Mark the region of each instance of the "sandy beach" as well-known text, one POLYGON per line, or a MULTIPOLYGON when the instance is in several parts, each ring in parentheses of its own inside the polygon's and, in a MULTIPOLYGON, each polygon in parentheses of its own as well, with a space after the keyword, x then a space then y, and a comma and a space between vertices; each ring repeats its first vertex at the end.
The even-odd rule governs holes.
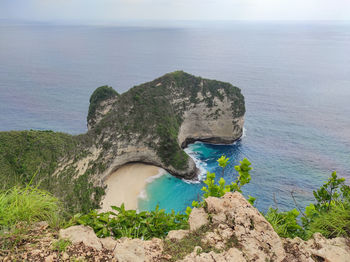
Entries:
POLYGON ((102 207, 101 211, 105 212, 111 210, 110 207, 111 205, 119 206, 124 203, 126 209, 138 209, 138 198, 140 194, 144 189, 150 178, 151 177, 160 175, 166 172, 160 168, 155 166, 138 163, 134 163, 132 164, 128 164, 123 166, 109 176, 105 182, 106 186, 107 184, 106 194, 102 202, 102 207))

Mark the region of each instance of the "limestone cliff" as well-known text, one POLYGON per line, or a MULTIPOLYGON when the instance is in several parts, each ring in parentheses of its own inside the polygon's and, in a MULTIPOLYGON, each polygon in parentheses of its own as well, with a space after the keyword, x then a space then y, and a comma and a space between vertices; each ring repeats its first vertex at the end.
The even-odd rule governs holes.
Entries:
POLYGON ((94 147, 89 155, 91 164, 101 167, 98 171, 99 177, 103 179, 121 166, 129 162, 143 162, 159 166, 167 170, 173 175, 190 179, 196 177, 196 167, 193 161, 182 149, 188 144, 197 140, 214 143, 231 143, 241 137, 243 128, 245 108, 244 103, 244 98, 239 89, 228 83, 205 79, 191 75, 181 71, 177 71, 165 75, 153 81, 134 87, 124 94, 119 95, 110 91, 105 87, 95 91, 90 101, 94 101, 93 112, 89 112, 88 121, 89 132, 85 135, 94 147))
POLYGON ((188 143, 198 140, 214 143, 231 143, 242 135, 245 109, 244 98, 239 89, 228 83, 196 77, 181 71, 176 71, 149 82, 132 88, 123 94, 119 94, 111 87, 103 86, 96 89, 91 96, 87 120, 88 132, 77 136, 49 131, 22 131, 0 132, 0 177, 5 183, 5 189, 20 183, 25 186, 37 172, 33 182, 63 200, 67 210, 74 212, 86 211, 98 207, 104 192, 104 179, 121 166, 130 162, 142 162, 152 164, 166 169, 173 175, 189 179, 196 178, 196 165, 183 149, 188 143))

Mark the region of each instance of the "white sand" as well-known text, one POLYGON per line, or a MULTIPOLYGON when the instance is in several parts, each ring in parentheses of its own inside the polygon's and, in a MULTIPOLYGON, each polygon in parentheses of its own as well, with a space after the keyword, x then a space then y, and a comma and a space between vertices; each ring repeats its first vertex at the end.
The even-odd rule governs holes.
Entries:
POLYGON ((105 212, 111 210, 109 206, 120 206, 123 202, 126 209, 138 209, 138 198, 140 194, 144 189, 146 185, 150 180, 149 178, 160 174, 166 172, 160 168, 155 166, 138 163, 134 163, 132 164, 128 164, 123 166, 109 176, 105 182, 105 185, 107 185, 106 194, 102 202, 102 207, 101 211, 105 212))

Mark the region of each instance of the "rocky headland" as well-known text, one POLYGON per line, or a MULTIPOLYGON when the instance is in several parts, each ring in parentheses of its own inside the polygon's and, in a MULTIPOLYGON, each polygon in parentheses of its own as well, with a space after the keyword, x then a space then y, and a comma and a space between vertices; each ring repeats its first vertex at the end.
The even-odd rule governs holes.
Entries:
POLYGON ((231 143, 240 138, 243 130, 245 108, 243 96, 238 88, 227 83, 196 77, 181 71, 177 71, 165 75, 153 81, 134 87, 124 94, 119 95, 108 87, 102 87, 94 92, 90 100, 95 102, 90 108, 87 121, 89 130, 87 135, 93 137, 94 143, 97 147, 90 153, 99 152, 97 163, 105 167, 99 176, 103 179, 124 164, 132 162, 141 162, 158 166, 166 170, 173 175, 183 178, 192 179, 196 177, 196 167, 193 161, 183 150, 188 144, 198 140, 213 143, 231 143))
POLYGON ((165 75, 150 82, 136 86, 120 95, 111 87, 103 86, 96 89, 91 96, 87 120, 88 132, 77 136, 49 131, 22 131, 0 132, 0 177, 8 188, 20 182, 24 185, 33 179, 33 183, 61 198, 71 212, 86 212, 91 209, 100 207, 102 197, 105 191, 106 181, 116 170, 129 163, 141 163, 153 165, 162 168, 174 176, 187 179, 197 179, 197 169, 194 162, 183 149, 191 142, 202 141, 213 143, 231 143, 242 137, 245 111, 244 98, 239 88, 228 83, 196 77, 180 70, 165 75))

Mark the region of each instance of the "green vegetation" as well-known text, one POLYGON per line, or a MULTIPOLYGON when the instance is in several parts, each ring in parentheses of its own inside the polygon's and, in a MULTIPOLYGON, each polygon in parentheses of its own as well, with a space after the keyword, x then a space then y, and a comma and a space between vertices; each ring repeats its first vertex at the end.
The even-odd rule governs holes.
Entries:
POLYGON ((3 229, 11 228, 19 222, 25 222, 29 223, 42 221, 46 221, 52 225, 56 225, 60 222, 61 216, 60 211, 61 213, 60 203, 58 199, 54 197, 48 192, 32 187, 29 185, 24 188, 14 187, 0 194, 0 230, 3 229))
MULTIPOLYGON (((270 208, 265 216, 279 236, 292 238, 299 237, 306 239, 310 238, 315 232, 319 232, 328 238, 340 236, 350 237, 350 188, 345 183, 345 178, 338 178, 334 171, 328 181, 319 189, 314 191, 315 203, 308 206, 303 214, 295 209, 285 212, 280 212, 276 209, 270 208)), ((188 229, 188 218, 192 209, 188 207, 185 214, 173 212, 169 214, 157 207, 154 211, 149 212, 145 211, 139 213, 135 210, 127 210, 123 206, 119 207, 112 206, 113 211, 99 213, 95 210, 73 216, 65 226, 81 224, 92 227, 98 237, 106 237, 111 236, 115 238, 127 237, 132 238, 152 239, 154 237, 165 238, 170 230, 188 229)), ((10 189, 0 193, 0 235, 2 239, 0 246, 11 247, 16 243, 23 240, 30 224, 39 221, 48 221, 53 226, 62 225, 63 217, 63 207, 58 199, 49 193, 30 185, 35 179, 35 175, 26 187, 15 186, 10 189)), ((193 201, 192 207, 205 207, 205 198, 212 196, 221 197, 228 192, 242 192, 242 186, 250 182, 251 178, 250 172, 251 164, 247 159, 243 159, 235 168, 238 173, 235 181, 228 185, 222 177, 215 183, 216 174, 208 172, 207 177, 204 182, 206 186, 201 189, 204 193, 202 202, 193 201)), ((164 253, 172 256, 172 261, 181 259, 191 252, 195 246, 201 246, 200 252, 222 252, 201 241, 204 235, 213 225, 209 225, 192 232, 180 240, 164 240, 164 253)), ((53 249, 62 252, 70 245, 70 241, 60 240, 53 244, 53 249)), ((226 156, 222 156, 217 161, 224 175, 226 166, 230 163, 226 156)), ((227 242, 224 250, 234 247, 241 248, 233 236, 231 241, 227 242)))
POLYGON ((294 237, 303 235, 303 230, 302 226, 298 224, 297 218, 299 214, 299 212, 295 209, 292 210, 287 212, 278 212, 278 209, 270 208, 266 214, 265 215, 266 218, 270 223, 271 224, 278 235, 285 238, 287 237, 294 238, 294 237))
POLYGON ((239 88, 235 87, 228 83, 205 79, 191 75, 181 71, 177 71, 165 75, 153 81, 131 88, 128 92, 121 94, 117 101, 113 106, 112 112, 108 114, 97 124, 93 128, 89 133, 94 137, 101 136, 101 140, 96 143, 102 143, 106 141, 107 136, 110 143, 118 139, 128 139, 135 138, 139 141, 145 140, 148 146, 154 149, 164 164, 173 167, 177 170, 186 170, 188 162, 188 157, 179 145, 177 140, 180 126, 183 120, 183 114, 187 108, 195 106, 201 101, 197 98, 197 94, 201 93, 203 97, 203 101, 209 106, 213 106, 215 97, 222 100, 226 97, 233 101, 234 112, 236 116, 241 116, 245 114, 244 99, 239 88))
POLYGON ((23 187, 15 186, 5 191, 0 191, 0 250, 12 249, 19 243, 23 242, 32 237, 29 233, 32 229, 32 224, 36 222, 45 221, 53 228, 59 228, 64 221, 62 205, 59 200, 47 191, 41 190, 28 184, 27 186, 23 187))
POLYGON ((184 113, 187 108, 195 106, 199 101, 196 94, 201 91, 203 99, 209 106, 214 104, 215 97, 221 100, 226 97, 240 105, 237 111, 241 115, 245 113, 244 98, 239 89, 227 83, 196 77, 181 71, 178 71, 165 75, 153 81, 134 87, 124 94, 120 95, 109 86, 102 86, 96 89, 91 96, 88 119, 95 118, 99 104, 109 98, 117 98, 112 108, 112 112, 108 114, 86 134, 75 136, 58 132, 46 131, 22 131, 0 132, 0 190, 7 190, 15 186, 25 187, 35 173, 37 173, 31 184, 39 189, 46 190, 62 201, 66 211, 72 214, 79 212, 87 213, 92 209, 97 209, 104 192, 104 188, 95 185, 93 180, 97 174, 103 173, 113 159, 105 155, 117 155, 118 149, 114 142, 120 140, 126 141, 131 140, 142 141, 155 151, 165 166, 171 167, 175 170, 184 171, 188 166, 188 156, 182 149, 177 140, 184 113), (78 174, 77 167, 81 158, 86 158, 94 147, 103 149, 101 153, 87 164, 84 174, 78 174))
MULTIPOLYGON (((221 177, 218 182, 218 184, 215 183, 215 177, 216 177, 215 173, 207 172, 206 180, 203 182, 207 185, 200 189, 204 192, 203 196, 203 200, 200 204, 196 201, 193 201, 192 206, 195 207, 204 206, 204 199, 208 197, 221 197, 228 192, 242 192, 241 189, 242 186, 249 183, 251 179, 251 175, 250 175, 249 171, 252 170, 251 164, 248 159, 244 158, 240 163, 240 165, 235 166, 235 170, 239 173, 238 174, 236 181, 226 186, 226 181, 221 177)), ((217 161, 222 169, 222 175, 224 174, 225 168, 229 163, 229 159, 223 154, 217 161)), ((249 196, 248 201, 252 204, 254 204, 255 198, 249 196)), ((190 207, 187 207, 186 212, 189 216, 192 210, 190 207)))
POLYGON ((327 238, 331 238, 339 236, 350 237, 350 188, 345 183, 345 178, 338 178, 336 172, 333 172, 331 176, 328 180, 321 188, 313 192, 316 202, 306 207, 304 214, 294 209, 287 212, 278 212, 278 209, 270 208, 265 217, 272 225, 277 233, 282 237, 287 237, 292 238, 297 236, 308 240, 314 233, 319 232, 327 238), (300 217, 301 224, 298 219, 300 217))
POLYGON ((54 172, 57 167, 59 158, 72 156, 77 143, 73 136, 63 133, 48 131, 37 131, 31 130, 29 131, 22 131, 0 132, 0 178, 3 183, 1 184, 0 189, 6 189, 11 187, 14 185, 26 185, 32 178, 33 174, 37 173, 34 183, 39 181, 43 184, 48 185, 51 181, 50 175, 54 172))
POLYGON ((117 212, 109 212, 99 213, 95 210, 85 215, 78 214, 73 217, 69 224, 70 225, 78 224, 85 225, 92 227, 98 237, 105 237, 112 236, 115 238, 119 238, 123 237, 149 239, 156 237, 161 238, 165 237, 170 230, 181 229, 185 229, 188 227, 187 220, 187 216, 185 215, 173 212, 169 214, 164 212, 165 210, 157 208, 152 212, 145 211, 138 213, 134 210, 125 210, 123 203, 121 207, 112 206, 112 209, 117 212))
MULTIPOLYGON (((86 214, 76 214, 67 225, 74 225, 79 224, 89 226, 93 228, 98 237, 104 237, 112 236, 116 238, 124 237, 150 239, 154 237, 164 238, 170 230, 186 229, 188 226, 187 220, 191 211, 191 207, 187 207, 186 214, 175 213, 173 210, 170 214, 165 213, 165 210, 157 208, 153 211, 149 212, 146 211, 138 213, 134 210, 125 210, 124 205, 120 207, 111 206, 115 212, 111 212, 98 213, 95 209, 86 214)), ((237 191, 241 192, 241 186, 250 182, 250 176, 249 172, 252 168, 250 167, 251 163, 245 158, 239 165, 234 168, 238 171, 238 176, 236 181, 229 185, 225 185, 225 180, 221 178, 218 185, 215 184, 215 173, 208 173, 205 183, 208 186, 201 189, 205 192, 204 197, 212 196, 221 197, 227 192, 237 191)), ((228 163, 228 159, 224 156, 218 160, 220 166, 224 169, 228 163)), ((205 202, 200 204, 194 200, 193 206, 199 206, 205 202)))
POLYGON ((73 159, 75 162, 84 152, 82 145, 86 142, 84 136, 73 136, 62 133, 50 131, 22 131, 0 132, 0 178, 2 182, 0 185, 0 191, 7 191, 15 186, 24 187, 31 181, 31 185, 38 189, 46 190, 54 195, 63 201, 64 207, 69 213, 82 212, 87 212, 93 208, 98 208, 101 198, 104 193, 103 188, 94 186, 89 180, 89 176, 93 170, 89 170, 83 175, 76 179, 74 177, 76 173, 75 169, 71 168, 64 168, 58 175, 53 175, 54 171, 58 168, 58 164, 61 159, 73 159))
POLYGON ((71 245, 71 241, 65 239, 61 239, 59 240, 58 240, 52 244, 52 249, 60 252, 64 252, 67 248, 67 247, 71 245))
POLYGON ((110 98, 112 98, 118 95, 119 95, 113 88, 106 85, 104 86, 98 87, 93 93, 90 98, 89 102, 90 102, 88 114, 88 119, 93 117, 95 114, 96 110, 100 103, 100 102, 110 98))

